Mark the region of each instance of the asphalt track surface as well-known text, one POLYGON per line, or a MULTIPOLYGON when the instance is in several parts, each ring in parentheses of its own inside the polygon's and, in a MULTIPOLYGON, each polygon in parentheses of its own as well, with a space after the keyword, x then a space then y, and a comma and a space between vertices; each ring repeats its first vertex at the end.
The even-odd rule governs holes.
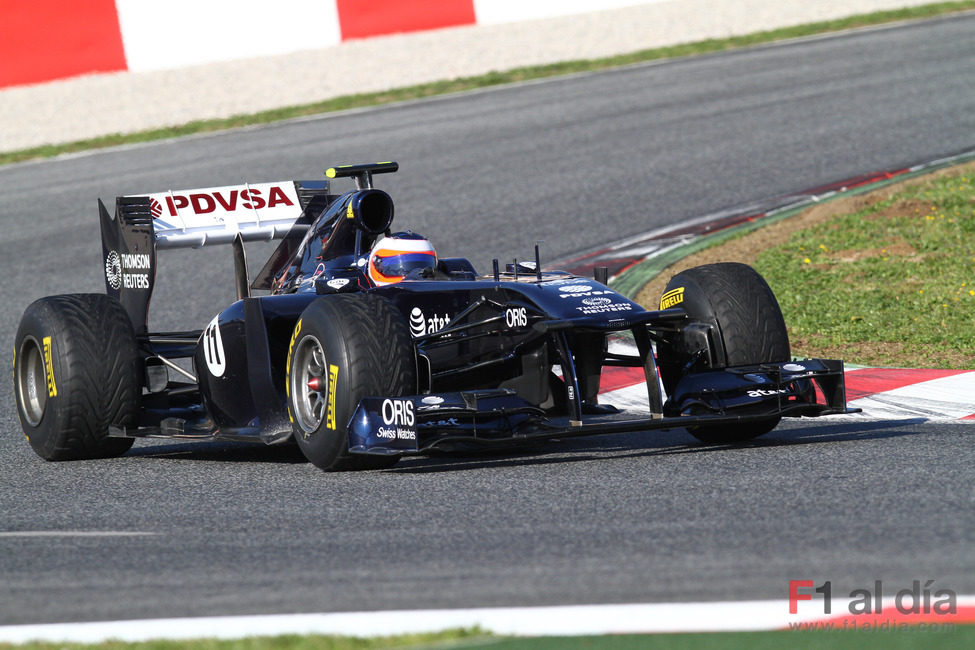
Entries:
MULTIPOLYGON (((19 431, 9 381, 0 382, 0 624, 206 615, 418 608, 787 598, 789 579, 831 580, 838 596, 881 580, 888 589, 910 588, 914 579, 962 593, 975 593, 975 497, 971 424, 830 420, 792 422, 742 448, 700 445, 683 431, 574 440, 504 454, 409 459, 389 471, 326 475, 305 462, 295 449, 209 443, 139 442, 126 456, 114 460, 51 464, 35 458, 19 431)), ((318 177, 329 164, 396 159, 403 169, 378 181, 397 201, 398 224, 430 235, 443 255, 466 255, 484 269, 492 256, 528 258, 533 240, 543 239, 543 257, 553 259, 690 217, 972 147, 975 135, 975 15, 957 17, 537 83, 341 115, 0 169, 0 254, 3 344, 9 356, 20 314, 31 300, 48 294, 103 290, 95 197, 269 180, 318 177)), ((151 321, 155 329, 201 327, 234 296, 229 249, 162 252, 151 321)), ((252 274, 268 249, 250 248, 252 274)))

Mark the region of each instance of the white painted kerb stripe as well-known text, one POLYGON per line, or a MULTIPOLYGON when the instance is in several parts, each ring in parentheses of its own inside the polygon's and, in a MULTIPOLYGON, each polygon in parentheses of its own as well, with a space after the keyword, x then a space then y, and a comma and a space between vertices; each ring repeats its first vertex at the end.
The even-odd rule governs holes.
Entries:
MULTIPOLYGON (((133 642, 152 639, 237 638, 291 634, 313 634, 369 637, 440 631, 453 628, 478 627, 499 635, 530 636, 766 630, 787 628, 791 624, 823 620, 823 615, 789 615, 788 600, 763 601, 596 605, 448 610, 406 610, 312 614, 161 619, 103 622, 0 626, 0 642, 21 643, 31 640, 86 643, 114 639, 133 642)), ((958 596, 958 606, 975 606, 975 596, 958 596)), ((834 602, 835 607, 845 607, 842 602, 834 602)))
POLYGON ((965 373, 921 382, 851 401, 848 406, 861 408, 873 417, 896 419, 903 418, 954 419, 963 418, 975 413, 975 373, 965 373))
MULTIPOLYGON (((164 2, 152 2, 145 0, 115 0, 128 69, 134 72, 177 68, 221 61, 286 54, 309 49, 320 49, 337 45, 341 41, 336 0, 276 0, 273 4, 262 0, 168 0, 164 2)), ((231 92, 234 86, 261 83, 259 78, 244 77, 224 80, 225 92, 231 92)))
POLYGON ((618 633, 765 629, 785 624, 789 604, 784 601, 758 601, 737 603, 648 604, 442 610, 413 610, 257 616, 190 618, 11 626, 0 627, 0 642, 22 643, 31 640, 55 642, 99 642, 109 638, 132 642, 152 639, 231 638, 288 634, 309 634, 375 636, 429 632, 478 626, 493 633, 505 635, 572 635, 618 633))

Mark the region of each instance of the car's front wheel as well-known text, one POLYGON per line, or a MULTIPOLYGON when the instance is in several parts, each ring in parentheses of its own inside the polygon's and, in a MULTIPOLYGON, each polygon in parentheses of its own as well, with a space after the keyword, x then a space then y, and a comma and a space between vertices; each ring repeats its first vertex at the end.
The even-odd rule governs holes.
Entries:
POLYGON ((288 350, 286 391, 294 438, 304 454, 314 465, 326 471, 381 468, 394 465, 398 457, 353 455, 348 452, 348 426, 359 401, 366 396, 396 396, 415 393, 417 388, 416 360, 410 331, 405 319, 388 300, 373 294, 337 294, 319 298, 308 306, 295 325, 288 350))
MULTIPOLYGON (((753 365, 769 362, 785 362, 791 359, 789 339, 784 319, 774 294, 764 279, 748 265, 737 263, 717 263, 692 268, 677 274, 668 282, 660 307, 675 305, 684 308, 690 321, 711 326, 712 345, 710 351, 713 362, 712 368, 753 365)), ((735 426, 709 426, 689 427, 688 431, 703 442, 724 443, 744 441, 771 431, 781 421, 778 416, 735 426)), ((666 341, 658 344, 658 360, 665 389, 670 393, 694 361, 685 350, 666 341)))

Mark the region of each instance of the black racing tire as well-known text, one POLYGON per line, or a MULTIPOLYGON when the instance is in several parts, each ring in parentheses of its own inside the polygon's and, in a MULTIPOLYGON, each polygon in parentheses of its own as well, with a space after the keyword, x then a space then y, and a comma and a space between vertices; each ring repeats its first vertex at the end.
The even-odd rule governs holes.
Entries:
POLYGON ((132 325, 125 311, 117 300, 104 294, 73 294, 43 297, 27 307, 16 334, 13 365, 14 391, 20 422, 31 446, 38 455, 49 461, 74 460, 113 457, 124 453, 133 445, 133 438, 109 437, 109 425, 128 426, 137 418, 142 392, 142 362, 132 325))
POLYGON ((322 470, 335 471, 388 468, 398 461, 398 456, 351 455, 348 450, 348 425, 361 398, 367 396, 395 396, 415 394, 417 390, 417 368, 412 336, 405 318, 386 298, 370 293, 328 295, 315 300, 303 312, 294 329, 288 351, 286 391, 294 438, 307 459, 322 470))
MULTIPOLYGON (((713 324, 724 350, 712 349, 714 368, 789 361, 791 357, 787 328, 776 298, 764 278, 748 265, 737 263, 717 263, 691 268, 675 275, 665 289, 664 296, 683 288, 681 306, 686 310, 691 320, 713 324)), ((780 416, 736 426, 689 427, 688 431, 700 440, 711 443, 730 443, 748 440, 769 432, 780 422, 780 416)), ((666 343, 658 344, 658 357, 662 379, 667 390, 671 391, 680 378, 680 373, 688 360, 666 343)))

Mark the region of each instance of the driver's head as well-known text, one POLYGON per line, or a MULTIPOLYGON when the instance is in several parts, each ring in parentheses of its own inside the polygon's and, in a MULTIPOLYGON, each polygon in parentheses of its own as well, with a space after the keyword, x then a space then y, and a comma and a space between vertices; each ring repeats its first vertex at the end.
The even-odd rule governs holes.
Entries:
POLYGON ((417 269, 429 268, 434 269, 437 265, 436 252, 432 244, 422 236, 410 231, 396 233, 377 240, 370 253, 367 273, 372 281, 378 286, 387 285, 401 281, 411 272, 417 269))

